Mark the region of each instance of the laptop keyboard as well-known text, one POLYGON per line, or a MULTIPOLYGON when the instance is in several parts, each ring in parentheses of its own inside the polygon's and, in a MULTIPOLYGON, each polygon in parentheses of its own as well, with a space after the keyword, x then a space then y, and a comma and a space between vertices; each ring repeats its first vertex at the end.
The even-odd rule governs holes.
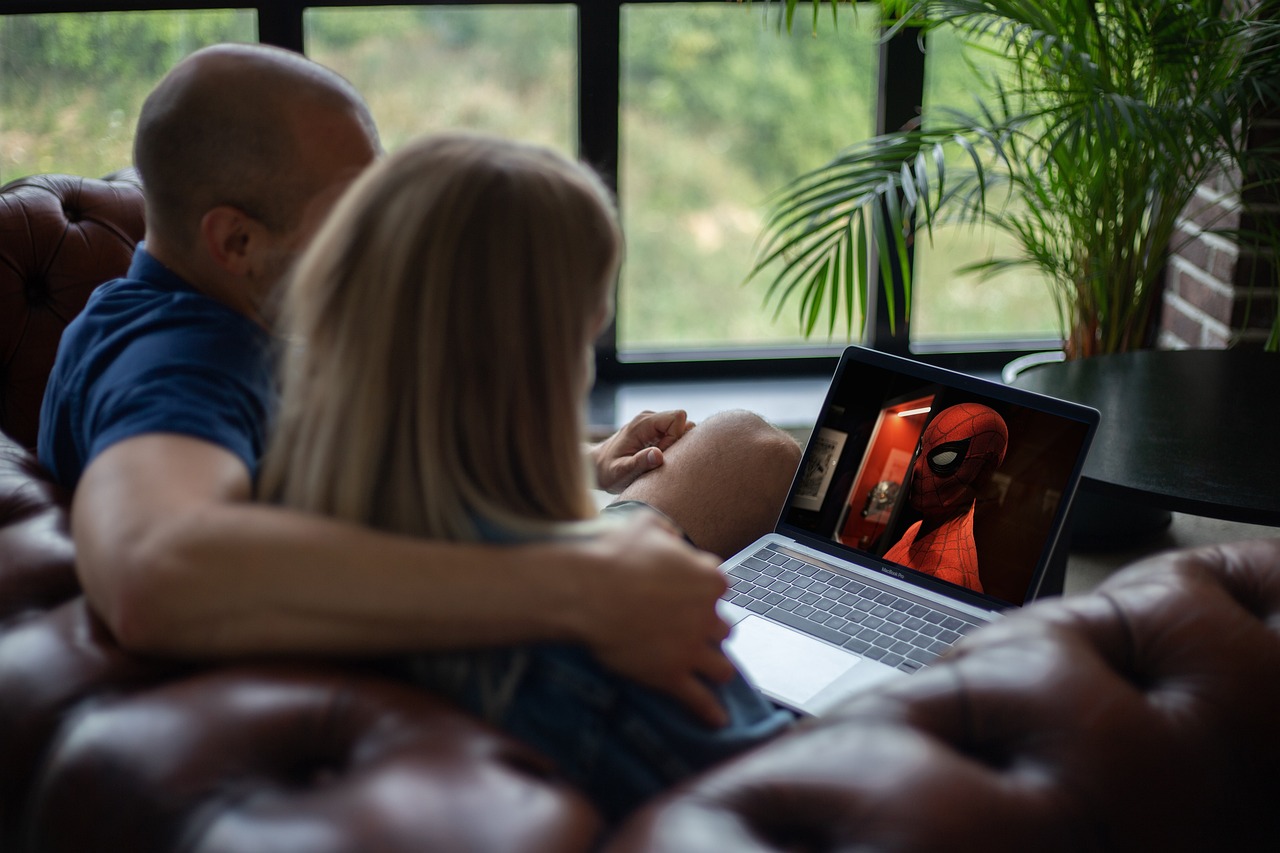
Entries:
POLYGON ((767 545, 728 572, 732 582, 724 600, 903 671, 913 672, 931 663, 963 635, 977 627, 976 623, 832 572, 779 551, 767 545))

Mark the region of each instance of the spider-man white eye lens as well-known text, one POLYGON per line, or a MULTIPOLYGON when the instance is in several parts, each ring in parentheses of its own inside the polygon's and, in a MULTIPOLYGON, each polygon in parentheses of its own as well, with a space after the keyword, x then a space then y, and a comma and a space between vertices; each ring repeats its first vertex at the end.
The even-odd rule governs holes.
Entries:
POLYGON ((959 455, 956 451, 945 451, 932 456, 930 461, 937 466, 947 466, 953 463, 959 455))
POLYGON ((928 465, 935 475, 943 477, 949 476, 957 471, 965 459, 971 440, 966 438, 962 440, 943 443, 932 450, 927 457, 928 465))

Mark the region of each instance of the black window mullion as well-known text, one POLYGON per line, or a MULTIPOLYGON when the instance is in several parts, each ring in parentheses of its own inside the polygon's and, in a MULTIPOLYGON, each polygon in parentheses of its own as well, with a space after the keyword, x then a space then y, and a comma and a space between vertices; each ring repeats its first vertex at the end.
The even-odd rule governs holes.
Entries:
MULTIPOLYGON (((921 34, 902 28, 881 45, 876 116, 876 134, 894 132, 919 119, 925 88, 925 56, 921 34)), ((882 292, 881 281, 874 282, 869 294, 866 343, 874 348, 905 355, 910 351, 909 328, 910 317, 906 309, 906 292, 903 275, 910 272, 914 263, 913 247, 908 244, 905 271, 896 254, 890 258, 892 305, 882 292)), ((879 266, 874 264, 877 279, 879 266)))
POLYGON ((598 170, 615 192, 617 187, 620 97, 620 3, 607 0, 587 0, 578 4, 578 118, 579 156, 598 170))
MULTIPOLYGON (((616 194, 618 187, 621 53, 620 14, 621 3, 614 0, 586 0, 578 4, 578 134, 579 156, 595 168, 616 194)), ((597 374, 606 379, 613 378, 618 361, 617 324, 612 321, 596 343, 597 374)))
POLYGON ((259 42, 303 53, 304 48, 303 25, 304 6, 300 3, 290 2, 263 3, 257 6, 258 32, 259 42))

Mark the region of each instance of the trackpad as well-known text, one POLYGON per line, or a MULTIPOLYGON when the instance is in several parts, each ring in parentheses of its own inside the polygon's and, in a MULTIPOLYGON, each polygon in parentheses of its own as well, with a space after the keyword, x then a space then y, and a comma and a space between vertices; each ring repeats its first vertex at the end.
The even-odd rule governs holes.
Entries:
POLYGON ((750 682, 760 689, 790 704, 799 705, 805 703, 860 662, 858 657, 759 617, 751 615, 735 625, 731 636, 726 643, 727 650, 750 682))

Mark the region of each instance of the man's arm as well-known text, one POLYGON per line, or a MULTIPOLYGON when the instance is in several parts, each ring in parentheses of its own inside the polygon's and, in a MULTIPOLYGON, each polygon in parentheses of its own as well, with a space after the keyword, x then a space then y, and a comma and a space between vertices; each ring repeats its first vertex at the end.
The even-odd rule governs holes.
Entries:
POLYGON ((723 720, 723 712, 702 679, 726 680, 734 670, 718 646, 728 631, 713 609, 725 585, 714 558, 687 547, 657 519, 641 513, 631 523, 590 540, 507 547, 435 542, 378 532, 326 518, 253 503, 248 472, 238 457, 215 445, 178 435, 148 434, 114 444, 92 461, 77 487, 71 514, 80 576, 90 602, 126 647, 154 654, 213 658, 272 653, 363 655, 552 640, 583 641, 607 665, 632 678, 669 693, 710 723, 723 720))

